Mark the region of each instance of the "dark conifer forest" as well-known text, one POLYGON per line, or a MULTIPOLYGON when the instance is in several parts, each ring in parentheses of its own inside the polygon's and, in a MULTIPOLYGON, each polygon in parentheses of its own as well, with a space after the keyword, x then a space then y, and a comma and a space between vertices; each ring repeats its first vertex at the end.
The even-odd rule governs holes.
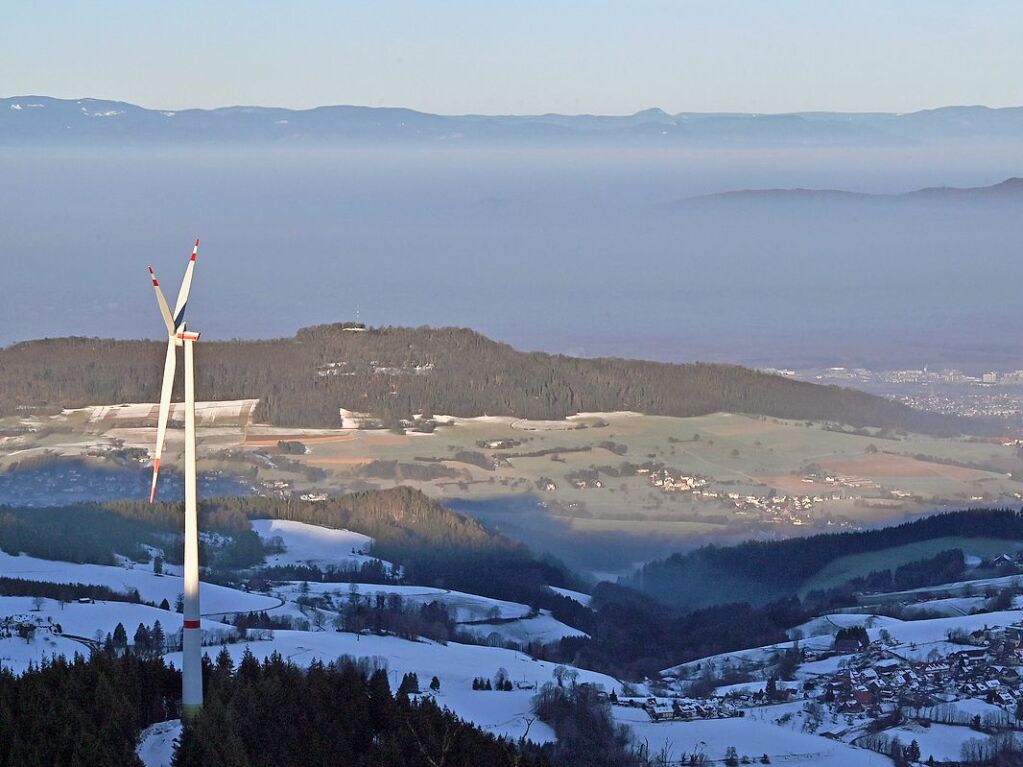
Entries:
MULTIPOLYGON (((588 359, 519 351, 464 328, 384 328, 355 333, 339 324, 305 328, 292 338, 261 341, 202 342, 197 349, 197 396, 209 400, 259 398, 258 420, 294 427, 338 427, 340 408, 373 414, 386 426, 395 427, 415 414, 464 416, 501 415, 541 419, 561 418, 578 412, 630 410, 656 415, 689 416, 725 411, 783 418, 835 421, 858 427, 879 427, 945 435, 988 432, 992 427, 985 423, 915 410, 891 400, 848 389, 805 383, 733 365, 693 363, 676 364, 620 359, 588 359)), ((53 412, 70 406, 158 401, 164 345, 158 342, 65 338, 24 342, 0 350, 0 415, 31 411, 53 412)))
MULTIPOLYGON (((476 767, 480 765, 538 767, 548 763, 533 746, 522 752, 519 745, 487 734, 427 700, 410 700, 408 695, 391 695, 386 669, 366 668, 346 659, 327 665, 313 663, 307 671, 274 656, 261 663, 247 653, 236 669, 226 651, 214 663, 204 662, 205 708, 185 726, 174 761, 175 767, 322 767, 328 765, 387 767, 476 767)), ((90 658, 56 659, 20 676, 0 671, 0 767, 129 767, 142 764, 135 752, 137 737, 150 724, 177 717, 181 675, 158 658, 148 659, 129 653, 119 657, 97 650, 90 658)))
POLYGON ((131 654, 119 658, 97 651, 88 660, 79 655, 72 659, 57 658, 20 676, 0 670, 0 764, 4 767, 52 767, 56 765, 76 765, 80 767, 122 767, 141 764, 135 753, 136 737, 149 724, 175 717, 181 682, 179 672, 167 667, 162 660, 147 660, 131 654))
POLYGON ((225 651, 208 670, 205 708, 185 729, 174 762, 175 767, 299 767, 329 765, 377 767, 477 767, 481 765, 530 767, 547 763, 521 753, 515 743, 496 738, 464 722, 428 699, 411 700, 407 694, 392 696, 386 668, 371 669, 346 660, 326 665, 314 661, 307 670, 297 668, 275 654, 262 663, 246 653, 236 669, 225 651))

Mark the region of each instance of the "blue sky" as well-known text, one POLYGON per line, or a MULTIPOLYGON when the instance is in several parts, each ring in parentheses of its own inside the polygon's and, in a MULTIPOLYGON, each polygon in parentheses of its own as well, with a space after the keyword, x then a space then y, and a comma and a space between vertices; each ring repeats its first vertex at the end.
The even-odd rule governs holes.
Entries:
POLYGON ((166 109, 257 103, 301 108, 330 103, 405 106, 439 113, 628 113, 656 105, 670 111, 906 111, 950 104, 1023 105, 1023 2, 948 0, 679 0, 585 1, 581 0, 332 2, 322 0, 288 3, 247 0, 152 2, 97 0, 93 2, 7 3, 0 15, 0 94, 114 98, 166 109))

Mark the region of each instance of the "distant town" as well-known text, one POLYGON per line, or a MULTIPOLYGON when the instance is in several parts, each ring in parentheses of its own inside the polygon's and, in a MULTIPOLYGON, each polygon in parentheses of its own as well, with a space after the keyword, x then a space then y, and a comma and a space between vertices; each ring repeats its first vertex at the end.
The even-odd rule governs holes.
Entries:
POLYGON ((1015 430, 1023 429, 1023 369, 1008 371, 989 371, 971 374, 957 368, 878 370, 856 367, 830 367, 801 370, 780 368, 772 368, 765 371, 792 378, 818 383, 829 383, 861 389, 870 393, 887 396, 918 409, 950 415, 1006 419, 1015 430))

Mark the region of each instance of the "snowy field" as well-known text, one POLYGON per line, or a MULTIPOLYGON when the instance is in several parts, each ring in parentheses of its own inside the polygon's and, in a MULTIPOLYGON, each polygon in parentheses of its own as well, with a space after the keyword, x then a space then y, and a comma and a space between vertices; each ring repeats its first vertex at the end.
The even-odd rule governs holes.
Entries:
POLYGON ((932 724, 926 727, 918 724, 910 724, 885 730, 882 734, 893 741, 897 737, 905 747, 915 740, 919 743, 922 760, 925 761, 932 756, 936 762, 956 762, 962 758, 962 747, 969 741, 987 741, 991 737, 965 726, 956 726, 940 724, 932 724))
POLYGON ((843 656, 839 655, 824 659, 801 664, 797 670, 796 675, 798 679, 807 679, 821 675, 828 675, 836 673, 843 665, 849 661, 850 656, 843 656))
MULTIPOLYGON (((785 642, 710 656, 668 668, 660 672, 664 676, 694 676, 699 670, 708 665, 713 669, 721 669, 727 666, 734 667, 744 666, 759 667, 771 662, 774 657, 792 647, 794 641, 785 642)), ((800 640, 800 646, 807 649, 824 650, 829 649, 833 643, 833 635, 818 635, 800 640)))
POLYGON ((503 639, 525 645, 532 641, 551 643, 566 637, 588 635, 557 620, 546 610, 541 610, 539 615, 507 623, 466 626, 462 628, 476 634, 483 639, 496 635, 503 639))
MULTIPOLYGON (((71 602, 62 606, 57 600, 43 599, 38 610, 31 597, 0 596, 0 617, 12 617, 26 620, 38 625, 54 624, 60 626, 61 634, 40 628, 29 641, 16 636, 0 640, 0 666, 22 674, 30 663, 38 664, 56 655, 71 657, 76 653, 89 655, 91 642, 100 641, 120 623, 124 625, 130 642, 139 623, 150 627, 158 620, 167 636, 180 631, 183 618, 181 614, 144 605, 100 600, 87 604, 71 602)), ((234 634, 233 627, 208 619, 203 619, 203 631, 209 636, 234 634)))
POLYGON ((591 595, 569 589, 554 587, 549 587, 550 590, 562 596, 572 599, 584 606, 589 606, 591 599, 591 595))
POLYGON ((1006 716, 1007 712, 998 706, 975 698, 967 698, 948 704, 942 704, 933 707, 921 709, 919 715, 934 718, 941 714, 943 709, 951 708, 957 717, 961 717, 961 721, 966 722, 974 716, 979 716, 983 719, 992 716, 1001 718, 1006 716))
MULTIPOLYGON (((111 601, 98 600, 94 603, 70 602, 63 606, 58 601, 47 599, 42 600, 39 611, 35 609, 32 597, 22 597, 0 596, 0 616, 24 616, 34 621, 38 620, 60 625, 64 634, 92 640, 96 638, 96 631, 102 631, 103 635, 112 631, 118 622, 123 623, 130 637, 140 623, 150 626, 159 620, 166 635, 181 630, 183 616, 178 613, 145 605, 111 601)), ((203 622, 203 628, 209 630, 230 630, 229 626, 206 618, 203 622)))
POLYGON ((879 627, 884 628, 889 622, 896 623, 895 619, 874 615, 864 608, 865 613, 840 613, 817 617, 788 631, 789 636, 801 635, 806 638, 824 636, 833 637, 838 629, 859 626, 863 626, 868 629, 879 627))
MULTIPOLYGON (((0 572, 6 577, 53 583, 75 583, 106 586, 120 593, 128 593, 134 589, 138 591, 142 599, 158 604, 165 598, 172 607, 179 594, 183 593, 183 579, 175 575, 156 575, 149 564, 130 567, 70 563, 40 559, 23 555, 15 556, 0 551, 0 572)), ((266 610, 279 606, 279 600, 263 595, 241 591, 202 582, 200 592, 202 614, 217 614, 266 610)))
POLYGON ((954 582, 933 586, 919 588, 897 592, 891 592, 885 595, 886 598, 915 597, 922 595, 941 594, 965 596, 968 592, 978 593, 990 588, 997 589, 1008 587, 1023 587, 1023 575, 1010 575, 977 580, 954 582))
POLYGON ((530 611, 527 605, 456 591, 426 586, 359 584, 354 584, 329 582, 306 582, 294 581, 275 584, 272 594, 286 600, 296 600, 306 588, 310 596, 329 596, 335 604, 340 605, 348 601, 353 591, 362 599, 383 595, 395 594, 401 597, 403 601, 418 604, 426 604, 437 600, 445 605, 455 621, 471 621, 492 618, 508 619, 525 617, 530 611))
MULTIPOLYGON (((893 652, 905 658, 915 660, 926 660, 929 654, 936 651, 943 656, 963 647, 948 644, 947 638, 949 631, 959 631, 970 632, 993 626, 1009 626, 1023 622, 1023 611, 1013 610, 965 616, 916 621, 894 621, 885 625, 887 631, 898 644, 893 648, 893 652)), ((869 630, 872 640, 875 632, 869 630)))
POLYGON ((1008 610, 995 612, 911 621, 905 621, 889 617, 857 614, 836 614, 814 619, 798 628, 805 636, 818 638, 832 636, 839 627, 865 626, 872 641, 878 639, 883 630, 896 642, 898 652, 910 645, 927 645, 944 644, 949 631, 974 631, 986 627, 1015 625, 1023 622, 1023 610, 1008 610))
POLYGON ((369 536, 347 530, 338 530, 290 520, 252 520, 252 529, 264 540, 278 538, 284 543, 285 552, 267 557, 266 562, 267 566, 302 565, 315 565, 322 567, 333 565, 338 567, 359 566, 374 559, 366 554, 373 542, 369 536))
POLYGON ((648 744, 655 756, 665 747, 676 760, 683 754, 702 753, 712 760, 723 760, 728 747, 735 746, 740 759, 747 755, 755 764, 763 754, 767 754, 773 764, 813 765, 823 767, 892 767, 889 759, 873 752, 821 737, 791 730, 747 718, 716 719, 710 720, 651 722, 643 710, 615 706, 614 711, 615 719, 629 726, 638 742, 648 744))
POLYGON ((171 767, 175 745, 175 740, 180 736, 182 728, 181 721, 177 719, 151 725, 141 735, 136 752, 146 767, 171 767))
MULTIPOLYGON (((251 422, 251 413, 260 400, 254 399, 242 399, 244 400, 197 402, 195 406, 197 422, 199 426, 211 426, 226 423, 233 425, 243 425, 251 422)), ((89 423, 97 423, 105 421, 129 421, 156 420, 158 412, 158 403, 127 403, 107 406, 91 406, 75 409, 65 409, 61 415, 68 416, 83 415, 89 423)), ((171 403, 170 420, 182 421, 184 417, 184 403, 171 403)))
MULTIPOLYGON (((307 665, 315 659, 329 662, 345 655, 377 659, 388 668, 393 691, 406 672, 416 672, 424 691, 435 674, 442 684, 436 702, 494 734, 517 738, 524 734, 531 715, 531 701, 536 689, 519 689, 521 683, 537 686, 554 681, 553 674, 556 664, 535 660, 522 653, 499 648, 451 643, 444 645, 426 640, 413 642, 392 637, 330 632, 275 631, 273 640, 248 642, 226 645, 237 664, 247 647, 260 660, 277 651, 286 659, 299 665, 307 665), (508 692, 471 690, 473 678, 481 676, 492 679, 500 667, 505 669, 517 689, 508 692)), ((602 674, 579 670, 578 681, 599 684, 607 690, 621 689, 617 680, 602 674)), ((530 738, 539 742, 551 741, 554 737, 553 730, 535 721, 529 731, 530 738)), ((181 663, 180 652, 165 656, 178 667, 181 663)), ((220 648, 205 648, 208 655, 215 657, 220 648)))
POLYGON ((934 614, 944 617, 951 617, 969 615, 974 610, 982 609, 987 599, 983 597, 949 597, 904 605, 903 609, 908 613, 914 616, 918 614, 934 614))
POLYGON ((37 665, 43 660, 59 656, 70 658, 77 653, 87 657, 90 651, 87 645, 67 637, 57 636, 38 631, 30 642, 16 636, 0 639, 0 666, 17 674, 25 673, 31 663, 37 665))

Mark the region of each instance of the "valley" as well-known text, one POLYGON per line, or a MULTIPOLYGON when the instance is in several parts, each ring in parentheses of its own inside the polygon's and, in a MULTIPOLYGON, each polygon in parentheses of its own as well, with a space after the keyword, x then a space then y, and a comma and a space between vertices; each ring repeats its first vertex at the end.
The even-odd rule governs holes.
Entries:
MULTIPOLYGON (((683 418, 632 413, 585 413, 554 421, 491 416, 468 418, 434 415, 429 432, 362 428, 310 429, 276 427, 254 421, 256 401, 202 403, 199 418, 199 468, 208 482, 203 495, 223 494, 234 480, 237 492, 314 499, 342 492, 411 486, 468 514, 477 512, 523 537, 540 528, 552 530, 553 553, 563 554, 574 537, 617 535, 640 539, 666 538, 682 542, 801 535, 811 531, 869 526, 940 508, 1013 503, 1023 497, 1023 462, 1013 439, 932 436, 875 428, 851 428, 830 423, 722 413, 683 418), (501 498, 517 501, 511 514, 489 514, 501 498)), ((52 416, 9 417, 0 421, 0 470, 81 459, 93 466, 136 470, 141 493, 149 447, 154 439, 154 405, 78 408, 52 416)), ((181 465, 181 437, 170 431, 165 462, 181 465)), ((58 491, 72 494, 80 476, 58 491)))
MULTIPOLYGON (((857 598, 855 604, 822 612, 789 627, 781 641, 694 658, 641 678, 624 677, 546 659, 549 649, 587 634, 528 604, 408 581, 394 564, 372 556, 374 540, 361 533, 281 519, 253 519, 251 526, 267 548, 266 574, 285 568, 316 567, 315 574, 375 560, 394 581, 376 584, 330 580, 283 580, 259 575, 259 568, 235 573, 207 572, 202 587, 204 653, 219 663, 274 662, 274 658, 305 668, 347 657, 386 672, 392 690, 413 674, 421 681, 412 697, 435 702, 491 734, 541 744, 555 741, 555 729, 536 715, 537 693, 564 685, 596 688, 617 723, 660 764, 726 762, 732 754, 751 763, 842 766, 888 763, 893 743, 919 749, 919 759, 949 764, 969 755, 997 753, 1018 737, 1023 677, 1023 540, 969 537, 936 539, 916 554, 957 543, 971 564, 967 580, 857 598), (432 640, 393 622, 398 615, 425 615, 442 610, 456 634, 432 640), (480 680, 500 680, 504 688, 478 689, 480 680)), ((174 607, 182 589, 179 565, 121 559, 113 565, 66 562, 0 551, 0 666, 18 676, 56 656, 82 655, 107 646, 115 653, 154 655, 179 668, 181 615, 174 607), (52 585, 89 584, 110 588, 118 599, 31 596, 31 590, 52 585)), ((147 767, 168 767, 181 726, 173 719, 146 729, 136 749, 147 767)), ((615 599, 597 589, 597 596, 555 587, 550 594, 574 600, 583 612, 606 610, 615 599)), ((913 556, 886 548, 874 556, 872 566, 888 566, 913 556)), ((852 574, 855 569, 838 561, 832 571, 852 574)))

